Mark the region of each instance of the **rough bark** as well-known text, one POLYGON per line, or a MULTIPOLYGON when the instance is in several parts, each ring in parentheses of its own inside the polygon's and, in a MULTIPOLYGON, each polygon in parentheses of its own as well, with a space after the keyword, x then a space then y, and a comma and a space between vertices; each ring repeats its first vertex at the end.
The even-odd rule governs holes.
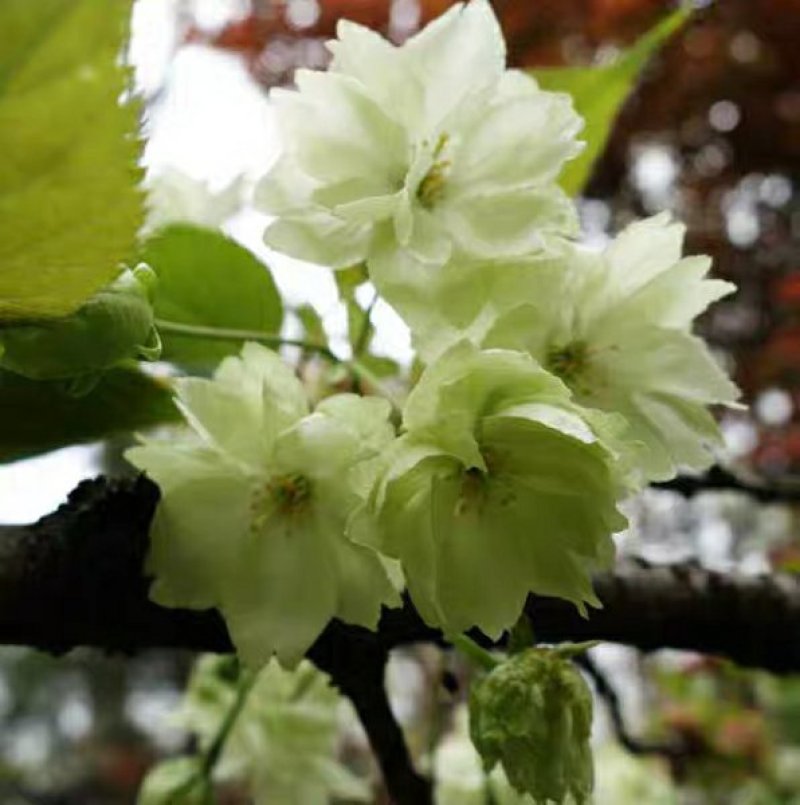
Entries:
MULTIPOLYGON (((208 651, 229 651, 232 647, 220 615, 213 611, 164 610, 147 600, 148 580, 142 574, 149 523, 158 499, 157 488, 144 478, 115 483, 102 479, 81 483, 64 506, 31 526, 0 526, 0 644, 19 644, 59 653, 81 645, 130 654, 148 648, 169 647, 208 651)), ((655 566, 624 559, 613 571, 596 575, 595 586, 603 607, 582 618, 572 606, 560 600, 532 596, 527 604, 540 640, 551 641, 599 639, 628 644, 647 651, 669 647, 725 656, 740 664, 782 673, 800 671, 800 641, 791 638, 800 632, 800 583, 792 576, 748 577, 711 572, 689 562, 673 566, 655 566)), ((441 641, 439 634, 424 624, 408 601, 403 609, 385 612, 379 633, 364 638, 386 649, 418 641, 441 641)), ((320 637, 323 645, 354 629, 339 626, 320 637)))
MULTIPOLYGON (((99 479, 82 483, 59 510, 30 526, 0 526, 0 644, 20 644, 59 654, 82 645, 125 654, 158 647, 224 652, 233 650, 222 619, 216 611, 197 612, 161 609, 147 599, 149 580, 142 574, 150 521, 158 500, 158 489, 145 479, 118 482, 99 479)), ((595 577, 595 586, 603 607, 583 619, 572 606, 560 600, 531 596, 527 605, 538 639, 547 642, 596 639, 624 643, 646 651, 668 647, 724 656, 742 665, 783 673, 800 670, 800 582, 789 576, 746 577, 714 573, 693 564, 657 567, 626 559, 612 571, 595 577)), ((377 633, 333 621, 309 651, 310 658, 330 674, 342 691, 352 699, 370 737, 392 797, 398 804, 430 802, 430 784, 415 772, 382 686, 386 655, 394 647, 420 641, 443 642, 440 634, 423 623, 408 601, 402 609, 385 612, 377 633)))

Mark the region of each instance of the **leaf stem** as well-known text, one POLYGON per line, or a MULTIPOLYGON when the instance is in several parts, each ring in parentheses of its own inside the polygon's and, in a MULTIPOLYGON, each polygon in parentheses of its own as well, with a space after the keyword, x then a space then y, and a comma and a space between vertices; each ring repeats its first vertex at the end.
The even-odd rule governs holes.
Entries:
POLYGON ((465 634, 458 634, 447 638, 453 646, 477 665, 490 672, 499 665, 501 661, 465 634))
POLYGON ((161 332, 183 337, 232 341, 255 341, 271 347, 294 346, 320 354, 335 363, 344 362, 325 345, 298 339, 285 338, 277 334, 266 333, 258 330, 246 330, 187 324, 163 319, 155 319, 155 325, 161 332))
POLYGON ((204 776, 210 781, 215 767, 220 757, 229 736, 258 676, 255 672, 245 671, 240 679, 235 699, 203 757, 201 769, 204 776))
POLYGON ((279 335, 253 330, 245 330, 188 324, 162 319, 155 319, 155 325, 160 331, 181 337, 233 341, 255 341, 271 347, 292 346, 320 354, 332 362, 346 366, 356 377, 370 384, 380 396, 385 397, 398 411, 402 410, 402 406, 395 396, 367 366, 355 359, 347 361, 339 357, 326 345, 298 339, 285 338, 279 335))
POLYGON ((353 346, 353 358, 356 359, 364 352, 368 345, 370 338, 370 333, 371 315, 380 295, 376 291, 367 308, 363 311, 364 317, 361 328, 357 339, 353 346))

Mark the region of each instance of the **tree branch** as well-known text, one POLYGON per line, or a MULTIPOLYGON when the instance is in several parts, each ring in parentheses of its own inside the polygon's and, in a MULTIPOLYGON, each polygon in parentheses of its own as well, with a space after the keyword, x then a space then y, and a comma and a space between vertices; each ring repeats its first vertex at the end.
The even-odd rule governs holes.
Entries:
POLYGON ((310 651, 310 656, 317 666, 329 673, 341 692, 350 698, 366 732, 381 769, 387 790, 396 805, 432 805, 432 785, 416 772, 400 727, 391 710, 385 688, 384 677, 388 654, 388 649, 367 630, 334 622, 310 651))
POLYGON ((686 754, 685 748, 676 743, 656 742, 645 740, 634 736, 628 729, 622 711, 622 707, 618 693, 607 677, 587 654, 581 654, 572 659, 592 680, 598 695, 605 702, 614 732, 618 742, 632 754, 637 755, 657 754, 669 758, 681 757, 686 754))
POLYGON ((762 503, 800 503, 800 484, 768 483, 764 479, 749 473, 747 475, 736 473, 718 465, 713 467, 700 476, 681 476, 669 481, 653 484, 653 488, 673 491, 688 498, 707 491, 737 491, 762 503))
MULTIPOLYGON (((140 572, 147 549, 149 524, 158 499, 158 489, 144 478, 121 482, 98 479, 80 484, 63 507, 33 525, 0 527, 0 644, 20 644, 58 653, 83 645, 127 654, 154 647, 184 648, 201 651, 232 651, 222 617, 214 611, 167 610, 147 600, 148 581, 140 572)), ((596 575, 595 588, 604 607, 582 618, 572 605, 558 599, 531 596, 527 606, 537 637, 548 642, 597 639, 628 644, 647 651, 668 647, 724 656, 740 664, 778 672, 800 672, 800 641, 790 637, 800 633, 800 581, 788 575, 749 577, 719 574, 690 563, 673 566, 653 566, 641 561, 623 560, 613 571, 596 575)), ((386 649, 419 641, 441 641, 441 635, 423 623, 408 601, 403 609, 385 611, 379 633, 368 637, 386 649)), ((320 640, 341 639, 328 636, 330 628, 320 640)))
MULTIPOLYGON (((158 489, 143 477, 132 481, 113 482, 102 479, 82 483, 59 510, 30 526, 0 527, 0 644, 21 644, 59 654, 81 645, 127 654, 155 646, 227 653, 233 648, 219 613, 163 609, 147 600, 149 581, 142 573, 150 522, 158 500, 158 489)), ((646 651, 668 647, 720 655, 746 666, 759 667, 778 673, 800 671, 800 592, 800 582, 789 576, 751 578, 714 573, 692 564, 659 567, 628 560, 594 579, 603 608, 583 618, 565 601, 532 596, 526 605, 538 638, 546 642, 598 639, 628 644, 646 651)), ((442 643, 442 635, 424 624, 408 601, 403 608, 384 612, 378 633, 332 621, 308 654, 354 702, 374 748, 392 796, 398 804, 430 801, 430 787, 413 769, 399 727, 393 719, 383 687, 383 670, 388 651, 397 646, 422 641, 442 643)))

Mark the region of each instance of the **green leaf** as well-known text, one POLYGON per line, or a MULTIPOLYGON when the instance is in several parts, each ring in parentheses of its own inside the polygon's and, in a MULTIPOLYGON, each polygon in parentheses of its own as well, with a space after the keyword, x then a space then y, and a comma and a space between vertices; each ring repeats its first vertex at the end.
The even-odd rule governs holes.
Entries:
POLYGON ((319 344, 327 344, 328 340, 326 335, 321 317, 314 307, 309 304, 303 304, 297 308, 295 312, 301 324, 304 334, 304 339, 312 343, 319 344))
POLYGON ((369 312, 359 304, 356 295, 356 290, 369 280, 366 267, 364 263, 336 271, 334 276, 340 300, 346 307, 348 326, 348 339, 353 352, 361 354, 368 349, 374 336, 375 329, 369 320, 369 312))
POLYGON ((651 57, 690 16, 691 10, 679 9, 656 25, 633 46, 621 53, 612 64, 590 67, 541 68, 531 71, 543 89, 569 93, 573 98, 577 112, 584 117, 586 124, 582 134, 587 146, 578 157, 568 162, 560 178, 560 184, 569 195, 578 196, 585 188, 597 159, 602 155, 618 114, 651 57))
POLYGON ((0 329, 0 366, 9 370, 33 379, 73 378, 102 371, 127 359, 139 357, 158 358, 158 335, 153 326, 153 313, 148 293, 150 284, 155 278, 149 268, 141 266, 134 271, 125 271, 115 282, 96 293, 73 314, 62 318, 0 329))
POLYGON ((34 381, 0 370, 0 462, 5 463, 77 443, 101 439, 118 432, 133 431, 180 419, 172 400, 171 392, 167 384, 133 369, 117 368, 104 373, 90 392, 80 398, 70 393, 66 385, 56 381, 34 381))
POLYGON ((341 300, 344 301, 355 299, 355 290, 370 279, 364 262, 346 269, 337 270, 334 274, 334 277, 341 300))
POLYGON ((361 354, 369 348, 375 333, 375 328, 370 319, 371 310, 363 309, 355 298, 346 302, 348 326, 348 338, 354 354, 361 354))
POLYGON ((131 257, 143 215, 139 168, 138 105, 119 101, 128 88, 128 71, 120 62, 130 10, 129 0, 4 0, 0 5, 0 290, 0 322, 47 318, 73 313, 92 293, 118 275, 123 262, 131 257))
POLYGON ((168 759, 151 768, 142 783, 137 800, 137 805, 200 805, 214 801, 211 783, 203 771, 201 758, 193 755, 168 759))
MULTIPOLYGON (((279 333, 283 317, 282 302, 268 269, 255 255, 219 232, 186 225, 173 225, 162 230, 145 243, 140 258, 154 269, 159 280, 155 293, 155 318, 184 324, 279 333)), ((211 368, 228 355, 237 354, 242 346, 240 342, 193 338, 162 332, 164 360, 200 368, 211 368)))
POLYGON ((362 355, 359 359, 359 363, 369 369, 372 374, 381 379, 399 375, 401 368, 399 364, 389 357, 368 354, 362 355))

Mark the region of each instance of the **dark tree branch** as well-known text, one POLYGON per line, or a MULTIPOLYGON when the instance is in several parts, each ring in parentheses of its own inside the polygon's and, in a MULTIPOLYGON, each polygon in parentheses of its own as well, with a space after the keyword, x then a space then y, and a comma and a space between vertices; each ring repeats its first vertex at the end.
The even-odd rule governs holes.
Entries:
POLYGON ((598 695, 606 704, 614 733, 619 743, 634 755, 642 755, 655 754, 670 758, 678 757, 685 754, 685 748, 676 743, 653 742, 636 737, 630 733, 623 717, 621 704, 617 691, 606 676, 589 656, 585 654, 574 657, 574 662, 585 671, 592 680, 598 695))
POLYGON ((580 617, 575 609, 556 599, 531 597, 527 609, 538 637, 547 642, 596 639, 630 645, 645 651, 672 648, 725 657, 742 666, 760 668, 777 673, 797 672, 800 667, 800 579, 780 574, 752 577, 708 571, 693 563, 658 566, 634 560, 620 562, 613 572, 598 574, 594 580, 596 593, 603 604, 603 609, 592 611, 587 619, 580 617))
MULTIPOLYGON (((0 527, 0 644, 21 644, 59 654, 81 645, 126 653, 157 647, 225 652, 233 650, 222 619, 216 611, 197 612, 161 609, 146 598, 149 583, 140 570, 147 550, 149 524, 159 496, 155 486, 141 478, 117 483, 101 479, 82 483, 59 510, 28 527, 0 527)), ((646 651, 669 647, 725 656, 740 664, 780 672, 800 672, 800 582, 788 576, 752 578, 720 575, 693 565, 658 567, 626 560, 612 572, 597 575, 594 583, 603 608, 582 619, 571 605, 559 600, 531 596, 527 606, 538 638, 546 642, 598 639, 628 644, 646 651)), ((390 648, 419 641, 443 642, 440 634, 423 623, 409 602, 402 609, 385 612, 377 634, 333 621, 309 651, 310 659, 329 672, 338 686, 354 701, 375 750, 392 796, 398 803, 431 801, 429 786, 413 769, 399 728, 391 715, 383 687, 383 667, 390 648)))
MULTIPOLYGON (((151 482, 141 479, 116 483, 101 479, 82 483, 59 510, 28 527, 0 527, 0 644, 22 644, 57 653, 80 645, 127 653, 160 646, 210 651, 230 651, 232 647, 221 618, 217 613, 162 609, 147 600, 148 581, 140 573, 147 546, 147 530, 159 495, 151 482)), ((800 633, 800 583, 793 577, 780 575, 756 577, 718 574, 692 564, 657 566, 626 559, 611 572, 597 575, 594 584, 604 608, 591 611, 587 619, 580 617, 574 607, 561 600, 531 596, 527 607, 539 638, 548 641, 600 639, 628 644, 646 650, 669 647, 725 656, 742 665, 780 672, 800 672, 800 641, 791 638, 800 633)), ((440 634, 423 623, 409 603, 403 609, 384 612, 379 634, 369 637, 387 649, 418 641, 441 641, 440 634)))
POLYGON ((762 503, 800 503, 800 484, 768 483, 763 479, 752 475, 746 476, 737 474, 720 466, 715 466, 703 474, 695 477, 689 476, 679 476, 672 480, 652 485, 654 488, 673 491, 689 498, 706 491, 736 491, 762 503))
POLYGON ((367 630, 334 623, 310 651, 310 657, 317 666, 329 673, 341 692, 350 698, 363 725, 380 766, 387 790, 396 805, 432 805, 431 783, 416 772, 401 730, 391 710, 385 689, 384 676, 389 650, 367 630))

